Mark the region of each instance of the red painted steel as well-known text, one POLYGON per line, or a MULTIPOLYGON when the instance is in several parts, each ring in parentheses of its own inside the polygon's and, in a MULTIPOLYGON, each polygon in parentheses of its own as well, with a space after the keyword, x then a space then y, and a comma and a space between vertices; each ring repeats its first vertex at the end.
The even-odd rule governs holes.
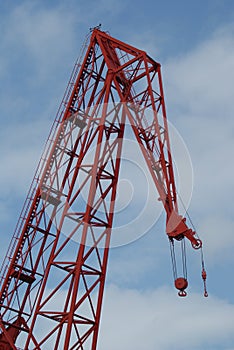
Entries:
MULTIPOLYGON (((12 243, 3 265, 0 296, 1 318, 0 349, 15 349, 19 346, 29 349, 96 349, 107 266, 117 187, 126 117, 130 123, 166 212, 166 231, 170 240, 188 238, 196 249, 202 245, 178 211, 177 197, 173 169, 160 68, 160 64, 156 62, 144 52, 118 40, 99 30, 94 28, 82 63, 76 65, 49 138, 45 151, 31 187, 18 223, 12 243), (147 108, 152 108, 151 116, 146 117, 144 113, 147 108)), ((176 286, 182 293, 187 286, 187 280, 178 278, 176 286)))

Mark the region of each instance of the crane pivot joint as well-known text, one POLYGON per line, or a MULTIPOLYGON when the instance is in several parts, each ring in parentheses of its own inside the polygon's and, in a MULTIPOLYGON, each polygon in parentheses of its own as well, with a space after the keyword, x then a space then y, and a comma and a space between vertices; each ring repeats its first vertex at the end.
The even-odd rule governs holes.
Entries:
POLYGON ((191 243, 193 248, 196 249, 200 249, 202 246, 202 242, 201 240, 196 238, 195 236, 196 232, 191 229, 189 229, 186 223, 186 219, 179 215, 175 212, 173 212, 170 216, 167 222, 166 232, 171 239, 175 238, 177 240, 182 240, 185 236, 191 243))

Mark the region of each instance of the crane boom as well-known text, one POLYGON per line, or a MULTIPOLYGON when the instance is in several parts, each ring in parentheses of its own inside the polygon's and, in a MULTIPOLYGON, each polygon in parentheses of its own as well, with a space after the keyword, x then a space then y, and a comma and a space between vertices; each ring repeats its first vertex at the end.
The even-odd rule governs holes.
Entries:
MULTIPOLYGON (((87 349, 96 350, 112 229, 118 180, 126 121, 130 123, 166 213, 166 232, 170 241, 188 239, 194 248, 201 248, 201 242, 194 231, 188 227, 184 217, 179 214, 164 98, 160 65, 144 52, 114 38, 96 27, 92 32, 82 63, 76 65, 57 116, 45 150, 33 181, 2 269, 0 300, 1 313, 0 322, 0 349, 16 349, 17 344, 24 344, 24 349, 87 349), (153 112, 146 116, 147 108, 153 112), (41 326, 46 322, 46 327, 41 326)), ((175 280, 175 285, 182 295, 187 286, 187 278, 180 277, 175 280)))

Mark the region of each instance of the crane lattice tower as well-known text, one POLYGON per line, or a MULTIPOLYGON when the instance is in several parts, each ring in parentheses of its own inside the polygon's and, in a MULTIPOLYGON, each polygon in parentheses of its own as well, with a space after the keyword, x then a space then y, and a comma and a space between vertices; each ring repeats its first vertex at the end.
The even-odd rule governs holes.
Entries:
MULTIPOLYGON (((2 267, 0 302, 1 311, 0 324, 0 350, 23 349, 96 350, 113 221, 116 195, 126 121, 131 125, 132 131, 139 146, 166 213, 166 232, 171 242, 187 239, 191 241, 194 248, 201 248, 201 242, 178 211, 177 196, 168 131, 160 65, 145 52, 120 41, 96 27, 92 32, 84 51, 82 62, 76 63, 70 80, 23 208, 16 230, 2 267), (153 112, 147 117, 145 111, 149 107, 153 112), (82 195, 84 190, 87 195, 86 201, 82 195)), ((179 277, 175 275, 175 285, 181 296, 186 294, 187 281, 186 276, 179 277)))

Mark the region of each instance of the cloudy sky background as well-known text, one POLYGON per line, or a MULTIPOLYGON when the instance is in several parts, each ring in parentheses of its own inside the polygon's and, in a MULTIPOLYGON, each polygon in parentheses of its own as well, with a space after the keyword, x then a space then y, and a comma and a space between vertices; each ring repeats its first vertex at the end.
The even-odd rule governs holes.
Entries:
MULTIPOLYGON (((233 276, 234 256, 233 184, 234 106, 234 3, 230 0, 180 1, 116 1, 112 0, 88 1, 22 1, 14 2, 8 0, 0 2, 0 116, 1 120, 0 137, 0 203, 1 261, 3 259, 44 144, 74 64, 89 28, 102 23, 103 30, 109 31, 112 36, 147 51, 153 58, 161 63, 168 118, 179 132, 189 151, 194 171, 193 192, 189 212, 200 236, 204 242, 204 252, 207 266, 209 298, 203 298, 199 254, 188 247, 189 293, 187 298, 178 298, 173 286, 169 248, 164 231, 164 216, 160 217, 151 230, 133 243, 111 250, 99 343, 99 350, 124 348, 130 350, 170 350, 191 349, 234 350, 234 280, 233 276)), ((183 173, 178 176, 183 182, 183 173)))

